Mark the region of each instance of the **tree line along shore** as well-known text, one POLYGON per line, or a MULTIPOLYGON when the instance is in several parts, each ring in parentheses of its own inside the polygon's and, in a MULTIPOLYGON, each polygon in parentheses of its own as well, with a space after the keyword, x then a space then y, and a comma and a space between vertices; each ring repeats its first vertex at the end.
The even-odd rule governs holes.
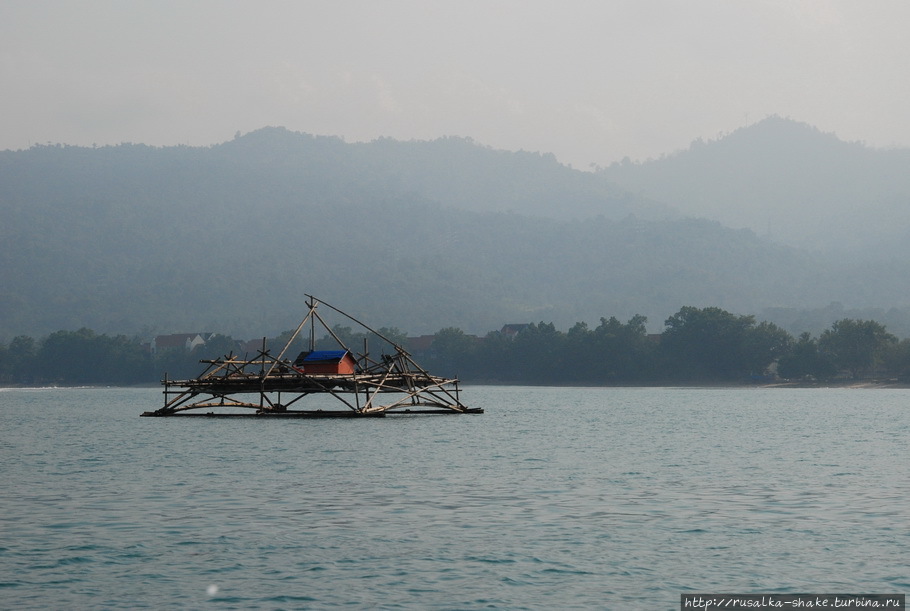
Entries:
MULTIPOLYGON (((757 322, 754 316, 733 314, 717 307, 696 308, 688 305, 666 320, 661 334, 647 334, 645 317, 637 315, 623 323, 614 317, 601 318, 596 328, 580 321, 564 332, 545 322, 506 326, 481 338, 450 326, 417 341, 394 327, 378 330, 384 337, 405 348, 426 368, 437 375, 456 376, 467 383, 578 385, 656 385, 723 384, 807 385, 822 383, 871 385, 873 380, 902 384, 910 383, 910 339, 898 339, 876 320, 839 319, 816 337, 807 332, 796 337, 771 322, 757 322)), ((156 383, 166 374, 173 379, 193 378, 203 370, 199 360, 241 353, 243 344, 226 335, 212 334, 203 345, 152 350, 145 339, 120 335, 111 336, 83 328, 76 331, 58 331, 40 339, 22 335, 0 345, 0 384, 9 386, 60 385, 135 385, 156 383)), ((367 340, 374 355, 393 349, 382 339, 352 332, 349 327, 337 326, 331 331, 348 346, 357 349, 367 340)), ((291 331, 265 341, 275 353, 290 339, 291 331)), ((298 337, 286 354, 305 350, 308 342, 298 337)), ((317 347, 337 347, 335 340, 327 336, 317 340, 317 347)))

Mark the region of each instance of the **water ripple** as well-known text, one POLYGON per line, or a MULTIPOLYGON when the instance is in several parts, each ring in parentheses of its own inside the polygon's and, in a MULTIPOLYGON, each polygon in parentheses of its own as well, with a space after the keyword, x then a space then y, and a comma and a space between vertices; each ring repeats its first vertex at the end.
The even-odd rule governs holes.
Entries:
POLYGON ((475 387, 464 392, 488 412, 482 417, 384 419, 375 421, 238 422, 141 419, 136 416, 161 400, 156 389, 6 390, 0 394, 4 494, 0 496, 0 581, 5 608, 299 608, 406 609, 677 608, 681 591, 905 591, 910 585, 903 569, 910 545, 909 481, 894 465, 907 461, 909 420, 907 391, 770 391, 706 389, 568 389, 475 387))

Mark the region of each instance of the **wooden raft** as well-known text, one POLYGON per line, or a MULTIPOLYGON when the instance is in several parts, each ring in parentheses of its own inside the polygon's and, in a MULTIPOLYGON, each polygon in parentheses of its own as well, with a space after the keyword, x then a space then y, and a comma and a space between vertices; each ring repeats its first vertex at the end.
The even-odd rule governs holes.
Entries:
POLYGON ((461 402, 458 379, 434 376, 418 365, 404 348, 340 310, 308 295, 308 313, 279 353, 274 357, 265 344, 254 359, 242 359, 231 354, 217 359, 200 361, 208 366, 197 378, 186 380, 163 380, 164 406, 158 410, 141 413, 147 417, 190 416, 226 417, 242 416, 290 418, 382 417, 395 414, 481 414, 484 409, 468 407, 461 402), (391 354, 383 354, 376 360, 370 358, 365 345, 363 353, 355 353, 336 336, 317 312, 320 303, 379 337, 392 347, 391 354), (286 352, 308 322, 310 326, 310 349, 293 362, 286 358, 286 352), (315 351, 315 331, 317 321, 338 345, 339 351, 315 351), (313 395, 335 398, 339 409, 303 409, 304 399, 313 395), (238 411, 220 412, 200 410, 221 410, 225 408, 244 408, 238 411))

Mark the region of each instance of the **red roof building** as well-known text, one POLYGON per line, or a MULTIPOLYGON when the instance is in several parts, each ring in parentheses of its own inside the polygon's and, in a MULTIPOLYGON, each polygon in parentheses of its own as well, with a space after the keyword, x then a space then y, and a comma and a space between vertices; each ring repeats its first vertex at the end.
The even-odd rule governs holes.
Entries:
POLYGON ((294 362, 294 367, 306 374, 353 374, 356 370, 356 362, 350 352, 343 350, 321 350, 323 351, 302 352, 294 362))

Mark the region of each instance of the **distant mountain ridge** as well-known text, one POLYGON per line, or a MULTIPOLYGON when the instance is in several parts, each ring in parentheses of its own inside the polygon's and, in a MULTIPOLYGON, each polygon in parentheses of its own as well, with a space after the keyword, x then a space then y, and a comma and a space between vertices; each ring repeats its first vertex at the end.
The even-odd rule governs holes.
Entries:
POLYGON ((873 267, 819 259, 801 250, 776 244, 751 231, 730 229, 715 221, 687 219, 656 198, 633 195, 614 184, 608 172, 597 174, 567 168, 548 155, 494 150, 457 137, 425 142, 378 141, 360 144, 266 127, 214 147, 155 147, 131 144, 109 147, 38 146, 24 151, 0 151, 0 266, 0 340, 86 326, 98 332, 150 334, 207 330, 248 338, 276 334, 297 324, 307 292, 318 296, 377 326, 397 327, 410 334, 432 333, 450 325, 477 334, 514 322, 551 321, 564 328, 582 320, 595 326, 600 317, 647 315, 654 330, 683 305, 722 307, 736 313, 755 313, 764 308, 820 308, 836 300, 846 307, 902 307, 910 303, 909 284, 892 280, 907 277, 908 266, 901 260, 873 267))
POLYGON ((235 157, 258 165, 273 177, 293 180, 303 178, 324 180, 342 176, 350 184, 367 187, 372 191, 418 194, 429 201, 459 209, 481 212, 507 212, 561 219, 602 215, 608 218, 619 219, 632 215, 645 219, 660 220, 677 217, 671 207, 630 195, 601 176, 572 169, 558 163, 552 154, 498 150, 480 145, 468 138, 445 137, 430 141, 400 141, 384 138, 364 143, 346 143, 338 138, 294 133, 278 126, 258 130, 212 148, 213 155, 225 159, 235 157))
POLYGON ((871 149, 859 143, 845 142, 806 124, 778 117, 771 117, 711 142, 696 141, 685 151, 640 163, 616 163, 598 173, 628 191, 662 202, 687 215, 711 219, 733 228, 745 227, 786 244, 827 254, 845 254, 871 261, 910 255, 910 149, 871 149))

